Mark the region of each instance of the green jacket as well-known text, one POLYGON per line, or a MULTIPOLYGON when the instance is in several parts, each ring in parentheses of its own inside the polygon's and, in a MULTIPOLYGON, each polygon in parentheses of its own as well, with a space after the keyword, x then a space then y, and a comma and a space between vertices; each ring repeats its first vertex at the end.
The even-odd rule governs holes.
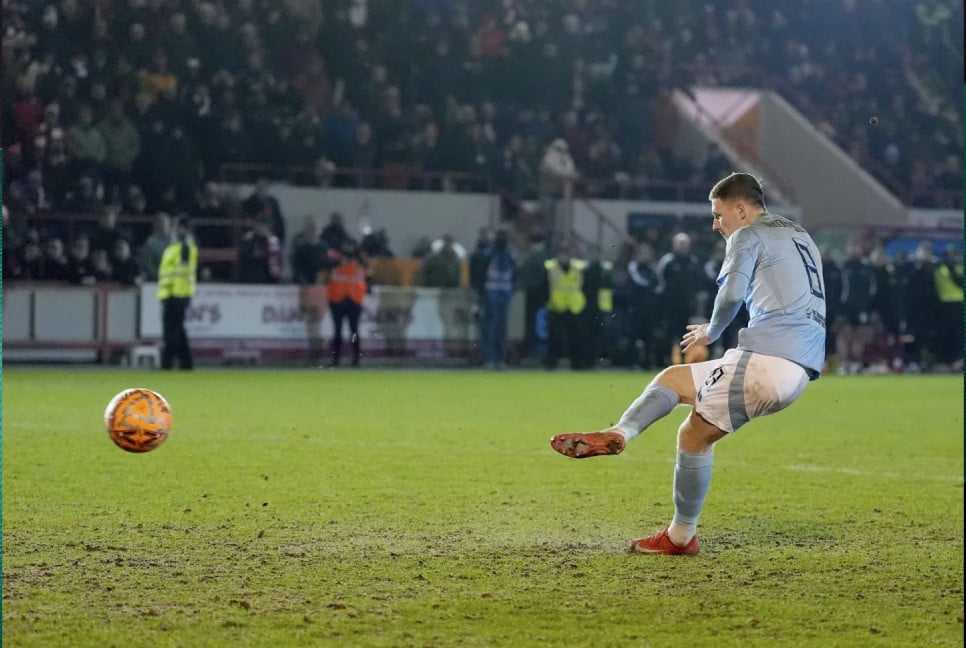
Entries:
MULTIPOLYGON (((106 118, 99 122, 98 127, 104 140, 106 151, 104 162, 108 167, 125 171, 130 171, 140 152, 140 134, 129 119, 125 117, 116 123, 106 118)), ((171 161, 176 164, 182 161, 171 161)))

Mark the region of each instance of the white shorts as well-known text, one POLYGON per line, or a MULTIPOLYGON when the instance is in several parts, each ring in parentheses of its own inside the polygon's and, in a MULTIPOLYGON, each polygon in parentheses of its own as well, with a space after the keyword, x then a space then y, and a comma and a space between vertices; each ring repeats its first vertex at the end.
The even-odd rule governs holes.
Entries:
POLYGON ((719 360, 690 364, 696 394, 694 411, 708 422, 727 433, 735 431, 751 419, 780 411, 796 400, 803 392, 810 379, 802 366, 783 358, 734 349, 729 349, 719 360))

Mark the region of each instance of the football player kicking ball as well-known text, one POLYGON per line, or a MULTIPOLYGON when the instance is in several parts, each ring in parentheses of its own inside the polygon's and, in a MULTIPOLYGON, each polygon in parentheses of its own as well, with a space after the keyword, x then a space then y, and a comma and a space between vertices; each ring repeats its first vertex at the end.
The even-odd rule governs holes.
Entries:
POLYGON ((817 379, 824 363, 826 310, 819 250, 807 232, 797 223, 766 211, 761 184, 750 174, 734 173, 716 183, 710 193, 714 229, 727 239, 726 256, 717 280, 718 288, 710 324, 689 325, 681 343, 685 352, 697 345, 709 345, 717 340, 745 302, 749 315, 749 325, 740 331, 738 348, 728 350, 719 360, 669 367, 662 371, 627 409, 616 426, 598 432, 555 435, 550 442, 554 450, 571 458, 621 454, 628 442, 681 403, 693 408, 679 429, 673 483, 674 518, 665 530, 631 543, 631 552, 665 554, 697 554, 701 550, 695 529, 712 479, 713 444, 754 418, 782 410, 799 397, 809 381, 817 379))

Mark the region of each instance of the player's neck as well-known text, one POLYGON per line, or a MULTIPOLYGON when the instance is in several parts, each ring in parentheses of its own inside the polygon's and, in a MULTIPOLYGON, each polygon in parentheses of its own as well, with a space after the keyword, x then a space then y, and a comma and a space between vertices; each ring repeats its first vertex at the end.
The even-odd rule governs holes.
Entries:
POLYGON ((766 209, 762 209, 754 213, 748 215, 745 222, 745 226, 750 225, 756 222, 760 218, 764 216, 768 216, 769 214, 766 209))

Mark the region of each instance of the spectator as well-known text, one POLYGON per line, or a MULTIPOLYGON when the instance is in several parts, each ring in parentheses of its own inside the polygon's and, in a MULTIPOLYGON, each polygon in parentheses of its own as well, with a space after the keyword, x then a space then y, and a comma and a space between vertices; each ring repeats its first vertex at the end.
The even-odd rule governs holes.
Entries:
POLYGON ((68 281, 71 276, 71 263, 65 253, 62 240, 58 238, 52 238, 47 240, 43 262, 43 267, 42 278, 47 280, 60 281, 68 281))
POLYGON ((633 258, 628 263, 627 270, 630 281, 628 297, 630 310, 631 342, 636 350, 636 364, 646 370, 650 370, 658 364, 659 352, 656 346, 656 329, 659 322, 658 301, 659 279, 654 267, 654 250, 648 243, 640 243, 637 248, 633 258))
MULTIPOLYGON (((19 271, 16 277, 9 277, 27 280, 39 280, 46 279, 43 255, 39 241, 29 240, 23 246, 19 255, 18 268, 19 271)), ((4 265, 6 273, 7 253, 4 251, 4 265)), ((5 274, 4 279, 8 278, 5 274)))
POLYGON ((359 366, 361 354, 361 343, 359 333, 359 321, 365 296, 368 290, 366 265, 356 243, 351 239, 346 239, 340 251, 340 261, 334 269, 327 288, 329 305, 334 327, 332 350, 332 367, 340 364, 343 322, 347 320, 350 329, 352 352, 352 366, 359 366))
MULTIPOLYGON (((450 245, 455 252, 458 258, 461 262, 466 259, 468 256, 467 250, 458 242, 451 240, 450 245)), ((443 238, 439 238, 433 241, 430 245, 430 252, 436 252, 443 248, 446 244, 445 235, 443 238)))
POLYGON ((875 301, 877 289, 874 272, 867 259, 863 258, 861 245, 857 242, 851 242, 847 249, 848 257, 842 267, 842 291, 841 300, 842 324, 837 335, 837 354, 840 364, 839 373, 846 374, 859 373, 863 367, 863 358, 865 346, 871 339, 870 321, 869 316, 875 301))
POLYGON ((963 310, 964 296, 963 287, 964 271, 961 251, 951 246, 946 249, 942 262, 937 265, 934 271, 935 289, 938 297, 939 307, 937 324, 943 332, 943 346, 940 350, 940 361, 956 372, 962 372, 963 356, 963 310))
POLYGON ((661 309, 664 315, 664 336, 656 348, 659 355, 659 365, 669 364, 664 360, 670 355, 673 361, 680 352, 678 343, 691 319, 696 313, 696 302, 699 291, 703 289, 705 280, 702 268, 698 259, 692 252, 692 238, 684 232, 672 236, 672 250, 664 255, 657 264, 655 271, 659 279, 659 293, 661 297, 661 309))
POLYGON ((140 267, 144 269, 145 279, 149 281, 156 281, 158 277, 157 273, 164 251, 173 242, 173 231, 171 217, 165 213, 159 213, 155 217, 152 233, 146 240, 138 252, 138 260, 140 267))
POLYGON ((45 183, 50 192, 50 199, 53 209, 58 210, 62 208, 64 199, 73 182, 74 175, 71 169, 63 131, 58 127, 51 132, 49 145, 42 163, 41 169, 42 175, 45 179, 45 183))
POLYGON ((418 273, 418 283, 422 286, 436 288, 455 288, 460 286, 460 272, 461 264, 459 256, 454 248, 454 239, 449 233, 443 236, 443 243, 438 250, 433 251, 422 261, 418 273))
POLYGON ((130 181, 130 176, 134 163, 140 153, 140 134, 125 113, 121 100, 112 100, 109 106, 108 114, 98 125, 105 144, 104 173, 105 195, 112 201, 119 200, 130 181))
POLYGON ((826 300, 826 354, 828 370, 837 372, 841 359, 837 356, 838 348, 837 341, 838 333, 844 324, 841 307, 842 285, 842 268, 828 247, 822 247, 821 250, 823 274, 822 279, 826 300))
POLYGON ((80 235, 72 241, 67 269, 67 279, 70 284, 90 286, 96 283, 98 271, 90 255, 89 239, 84 235, 80 235))
POLYGON ((89 104, 84 104, 80 107, 77 122, 67 130, 67 142, 68 148, 75 162, 76 172, 82 175, 96 176, 105 160, 106 156, 106 145, 100 128, 95 125, 92 109, 89 104))
POLYGON ((120 211, 126 217, 132 217, 132 222, 130 228, 131 238, 129 242, 133 244, 142 242, 150 235, 152 227, 146 199, 142 190, 138 185, 131 184, 129 187, 120 211))
POLYGON ((276 283, 280 282, 282 265, 281 254, 281 243, 271 230, 268 220, 263 216, 257 220, 254 229, 250 230, 243 236, 239 256, 239 266, 240 280, 244 283, 255 283, 259 284, 276 283))
POLYGON ((306 215, 302 231, 295 237, 291 259, 293 281, 300 285, 313 285, 319 282, 319 272, 332 267, 334 262, 330 261, 327 256, 327 250, 319 235, 319 226, 314 216, 306 215))
POLYGON ((111 279, 123 285, 130 286, 140 286, 144 280, 144 273, 139 266, 132 254, 130 245, 128 241, 124 239, 118 239, 113 249, 112 266, 112 272, 111 279))
POLYGON ((516 280, 517 265, 516 260, 509 246, 508 232, 504 229, 499 229, 496 234, 494 241, 487 254, 487 261, 484 277, 484 315, 482 347, 484 366, 492 369, 502 367, 506 362, 506 344, 509 308, 516 280))
POLYGON ((192 221, 202 220, 207 222, 197 224, 194 229, 199 247, 204 248, 211 247, 218 248, 231 246, 233 238, 229 221, 230 217, 224 194, 220 187, 215 182, 209 181, 204 183, 203 187, 191 212, 192 221))
POLYGON ((91 251, 103 250, 112 255, 118 241, 123 239, 129 242, 133 239, 129 232, 118 228, 117 219, 119 209, 117 205, 111 204, 103 207, 100 212, 98 225, 91 233, 89 237, 91 251))
POLYGON ((569 147, 565 139, 558 138, 551 143, 543 157, 540 168, 541 175, 542 195, 556 197, 567 193, 578 176, 578 171, 569 151, 569 147))
POLYGON ((380 228, 375 231, 370 231, 364 235, 361 244, 361 251, 369 258, 393 258, 394 256, 389 246, 388 234, 385 228, 380 228))
MULTIPOLYGON (((233 108, 227 111, 215 139, 215 155, 209 159, 209 165, 216 167, 226 163, 252 162, 255 158, 254 144, 250 135, 246 129, 246 125, 238 109, 233 108)), ((214 169, 208 168, 208 174, 212 173, 214 169)))
POLYGON ((535 235, 531 237, 529 249, 521 261, 518 275, 520 284, 524 291, 525 305, 525 341, 524 356, 528 358, 533 357, 537 352, 536 320, 538 311, 544 306, 541 292, 544 284, 546 271, 544 265, 549 258, 549 254, 542 236, 535 235))
MULTIPOLYGON (((470 284, 471 288, 477 293, 481 301, 483 300, 487 266, 489 261, 489 253, 493 240, 493 235, 490 229, 484 227, 479 230, 477 245, 471 254, 469 262, 470 284)), ((541 285, 545 284, 544 278, 541 285)))
POLYGON ((95 282, 100 282, 111 281, 113 277, 113 269, 110 262, 110 258, 107 250, 101 249, 94 249, 90 256, 92 269, 95 282))
POLYGON ((2 206, 2 256, 2 275, 4 280, 18 278, 22 272, 20 261, 17 257, 16 254, 21 246, 21 242, 14 232, 11 222, 10 212, 6 206, 2 206))
POLYGON ((178 75, 184 75, 188 68, 189 60, 197 60, 199 49, 193 36, 189 33, 186 15, 182 11, 172 15, 169 22, 169 30, 165 42, 165 50, 174 72, 178 75))
POLYGON ((333 212, 330 216, 329 222, 322 231, 321 236, 322 241, 331 249, 340 250, 344 241, 349 238, 343 223, 343 218, 340 212, 333 212))
POLYGON ((260 178, 256 183, 254 191, 242 203, 242 207, 248 217, 254 219, 263 218, 268 222, 272 232, 281 243, 285 243, 285 220, 282 214, 278 200, 269 193, 268 179, 260 178))
POLYGON ((583 282, 581 287, 585 297, 586 305, 583 316, 585 320, 583 326, 587 334, 584 348, 586 355, 584 362, 585 368, 594 368, 603 358, 610 359, 611 355, 609 347, 605 342, 612 330, 611 320, 614 311, 613 300, 613 264, 609 261, 601 259, 600 249, 595 245, 593 258, 586 264, 583 274, 583 282))
POLYGON ((28 173, 27 178, 28 182, 24 196, 26 200, 27 214, 34 215, 46 212, 50 212, 53 208, 52 198, 44 185, 44 178, 41 169, 34 169, 28 173))

